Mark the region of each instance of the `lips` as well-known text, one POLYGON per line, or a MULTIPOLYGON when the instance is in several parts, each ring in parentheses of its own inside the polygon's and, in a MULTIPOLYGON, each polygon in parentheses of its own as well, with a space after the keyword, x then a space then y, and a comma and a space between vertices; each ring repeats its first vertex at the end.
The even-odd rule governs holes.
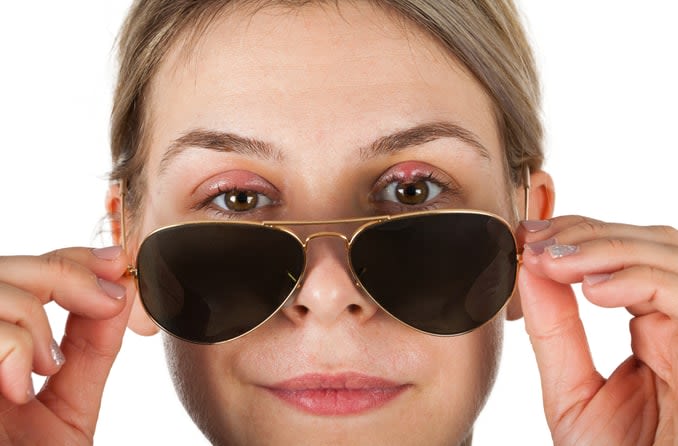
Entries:
POLYGON ((304 412, 319 415, 329 416, 358 414, 382 407, 405 391, 410 385, 400 384, 380 378, 354 373, 346 373, 337 375, 315 374, 307 374, 277 384, 266 389, 283 401, 304 412))

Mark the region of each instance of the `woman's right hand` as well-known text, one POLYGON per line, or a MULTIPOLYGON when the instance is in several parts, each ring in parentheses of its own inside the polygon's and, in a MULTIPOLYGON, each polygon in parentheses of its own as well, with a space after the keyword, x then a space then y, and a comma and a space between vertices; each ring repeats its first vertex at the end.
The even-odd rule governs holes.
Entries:
POLYGON ((127 297, 127 289, 132 289, 132 280, 124 274, 130 261, 118 246, 100 249, 70 248, 59 250, 40 256, 22 256, 0 257, 0 444, 58 444, 79 445, 92 443, 104 385, 121 344, 133 299, 127 297), (56 344, 43 306, 52 300, 70 313, 60 348, 56 344), (37 396, 32 389, 31 371, 49 377, 37 396))

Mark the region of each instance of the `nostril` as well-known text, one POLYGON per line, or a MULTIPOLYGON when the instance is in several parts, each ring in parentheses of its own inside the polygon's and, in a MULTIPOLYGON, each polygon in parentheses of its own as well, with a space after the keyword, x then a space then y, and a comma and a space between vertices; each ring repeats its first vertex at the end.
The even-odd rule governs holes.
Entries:
POLYGON ((307 315, 309 311, 309 310, 306 306, 298 305, 293 307, 293 311, 295 312, 298 317, 303 317, 307 315))
POLYGON ((354 304, 350 304, 347 308, 348 312, 353 315, 359 314, 361 311, 361 309, 360 305, 354 304))

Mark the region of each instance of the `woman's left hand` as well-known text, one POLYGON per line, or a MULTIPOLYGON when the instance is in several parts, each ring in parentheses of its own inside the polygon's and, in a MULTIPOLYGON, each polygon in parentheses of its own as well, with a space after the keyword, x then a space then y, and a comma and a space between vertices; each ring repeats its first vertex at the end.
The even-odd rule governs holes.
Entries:
POLYGON ((526 243, 519 280, 521 301, 526 327, 535 352, 541 377, 546 416, 555 445, 674 445, 678 439, 678 291, 678 230, 668 227, 643 227, 607 223, 577 216, 562 216, 543 222, 531 222, 521 225, 517 235, 519 241, 526 243), (633 316, 630 323, 632 356, 621 364, 609 378, 602 377, 595 369, 571 284, 582 282, 583 295, 591 302, 602 307, 625 307, 633 316))

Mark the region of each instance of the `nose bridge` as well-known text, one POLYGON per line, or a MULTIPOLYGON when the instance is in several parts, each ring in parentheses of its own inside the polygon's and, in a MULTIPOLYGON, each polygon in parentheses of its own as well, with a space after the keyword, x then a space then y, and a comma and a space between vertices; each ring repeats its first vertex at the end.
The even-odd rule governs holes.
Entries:
POLYGON ((316 231, 305 236, 303 240, 306 253, 305 277, 304 282, 318 269, 327 271, 332 269, 332 275, 329 277, 338 277, 337 274, 350 277, 353 283, 353 278, 348 261, 348 256, 349 238, 344 232, 332 231, 316 231))
POLYGON ((365 296, 356 284, 354 275, 351 271, 348 255, 349 237, 346 232, 322 230, 305 235, 303 239, 306 252, 306 262, 304 276, 298 284, 298 290, 282 312, 298 324, 313 323, 328 327, 340 322, 352 319, 363 320, 369 319, 376 311, 376 307, 369 297, 365 296))

